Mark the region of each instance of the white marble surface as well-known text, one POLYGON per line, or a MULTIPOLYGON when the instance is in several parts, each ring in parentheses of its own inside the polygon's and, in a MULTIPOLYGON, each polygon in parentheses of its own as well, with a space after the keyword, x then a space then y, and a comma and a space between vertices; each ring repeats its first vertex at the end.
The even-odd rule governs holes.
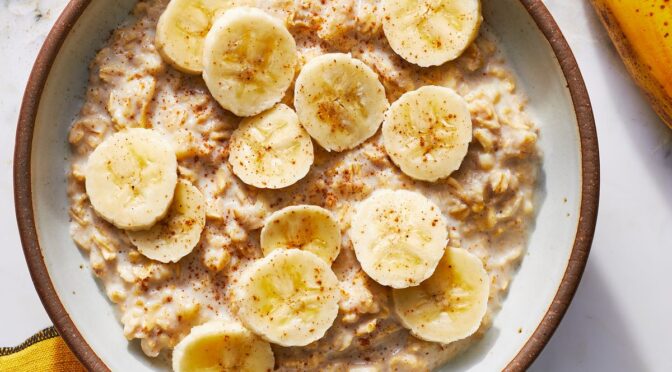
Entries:
MULTIPOLYGON (((545 0, 573 48, 585 78, 594 108, 599 136, 602 164, 600 213, 593 249, 583 280, 572 305, 557 332, 532 369, 538 371, 672 371, 672 303, 670 274, 672 266, 672 195, 666 195, 666 191, 672 194, 672 132, 659 121, 629 78, 587 2, 582 0, 545 0)), ((0 346, 11 346, 50 324, 31 283, 20 245, 13 209, 12 182, 12 161, 15 126, 23 90, 33 61, 44 37, 67 0, 0 0, 0 127, 7 132, 0 136, 0 230, 4 245, 0 262, 0 294, 4 300, 0 310, 0 346)))

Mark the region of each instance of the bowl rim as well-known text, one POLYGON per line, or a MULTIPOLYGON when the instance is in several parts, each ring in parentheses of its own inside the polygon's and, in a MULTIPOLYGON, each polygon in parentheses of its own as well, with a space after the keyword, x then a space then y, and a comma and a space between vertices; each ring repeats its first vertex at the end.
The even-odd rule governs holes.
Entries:
MULTIPOLYGON (((549 43, 557 59, 566 80, 573 104, 578 125, 581 155, 581 199, 579 219, 573 246, 567 267, 554 298, 537 328, 506 367, 504 371, 524 371, 533 363, 552 336, 566 312, 577 289, 587 262, 594 234, 599 203, 600 179, 599 148, 593 113, 588 93, 576 60, 566 40, 554 19, 541 0, 519 0, 549 43)), ((53 64, 70 31, 92 0, 70 0, 50 31, 37 57, 29 77, 20 109, 16 135, 13 170, 15 211, 23 250, 32 280, 42 303, 59 333, 72 351, 88 370, 110 370, 93 350, 80 333, 61 302, 48 273, 39 243, 35 220, 32 196, 31 155, 35 122, 42 94, 53 64)))

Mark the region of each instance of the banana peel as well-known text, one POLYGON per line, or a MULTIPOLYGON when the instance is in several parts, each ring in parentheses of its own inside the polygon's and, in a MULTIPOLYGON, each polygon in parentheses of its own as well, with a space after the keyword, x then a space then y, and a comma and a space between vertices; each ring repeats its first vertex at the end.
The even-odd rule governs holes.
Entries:
POLYGON ((672 128, 672 0, 591 0, 592 3, 628 70, 637 83, 646 93, 656 112, 666 124, 672 128))

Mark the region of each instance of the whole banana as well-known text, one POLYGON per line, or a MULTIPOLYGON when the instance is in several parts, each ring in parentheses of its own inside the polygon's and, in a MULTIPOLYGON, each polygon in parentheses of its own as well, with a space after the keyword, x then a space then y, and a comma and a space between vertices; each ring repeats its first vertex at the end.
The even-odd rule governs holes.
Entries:
POLYGON ((666 124, 672 128, 672 3, 668 0, 592 0, 593 5, 629 71, 641 88, 645 91, 657 113, 666 124))

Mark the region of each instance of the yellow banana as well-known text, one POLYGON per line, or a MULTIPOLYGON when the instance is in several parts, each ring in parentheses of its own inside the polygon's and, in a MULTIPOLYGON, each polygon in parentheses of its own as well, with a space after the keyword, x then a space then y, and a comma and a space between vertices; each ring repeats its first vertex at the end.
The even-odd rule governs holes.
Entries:
POLYGON ((647 94, 652 104, 654 109, 665 123, 672 128, 672 3, 668 0, 592 0, 593 5, 599 15, 627 68, 638 84, 647 94))

